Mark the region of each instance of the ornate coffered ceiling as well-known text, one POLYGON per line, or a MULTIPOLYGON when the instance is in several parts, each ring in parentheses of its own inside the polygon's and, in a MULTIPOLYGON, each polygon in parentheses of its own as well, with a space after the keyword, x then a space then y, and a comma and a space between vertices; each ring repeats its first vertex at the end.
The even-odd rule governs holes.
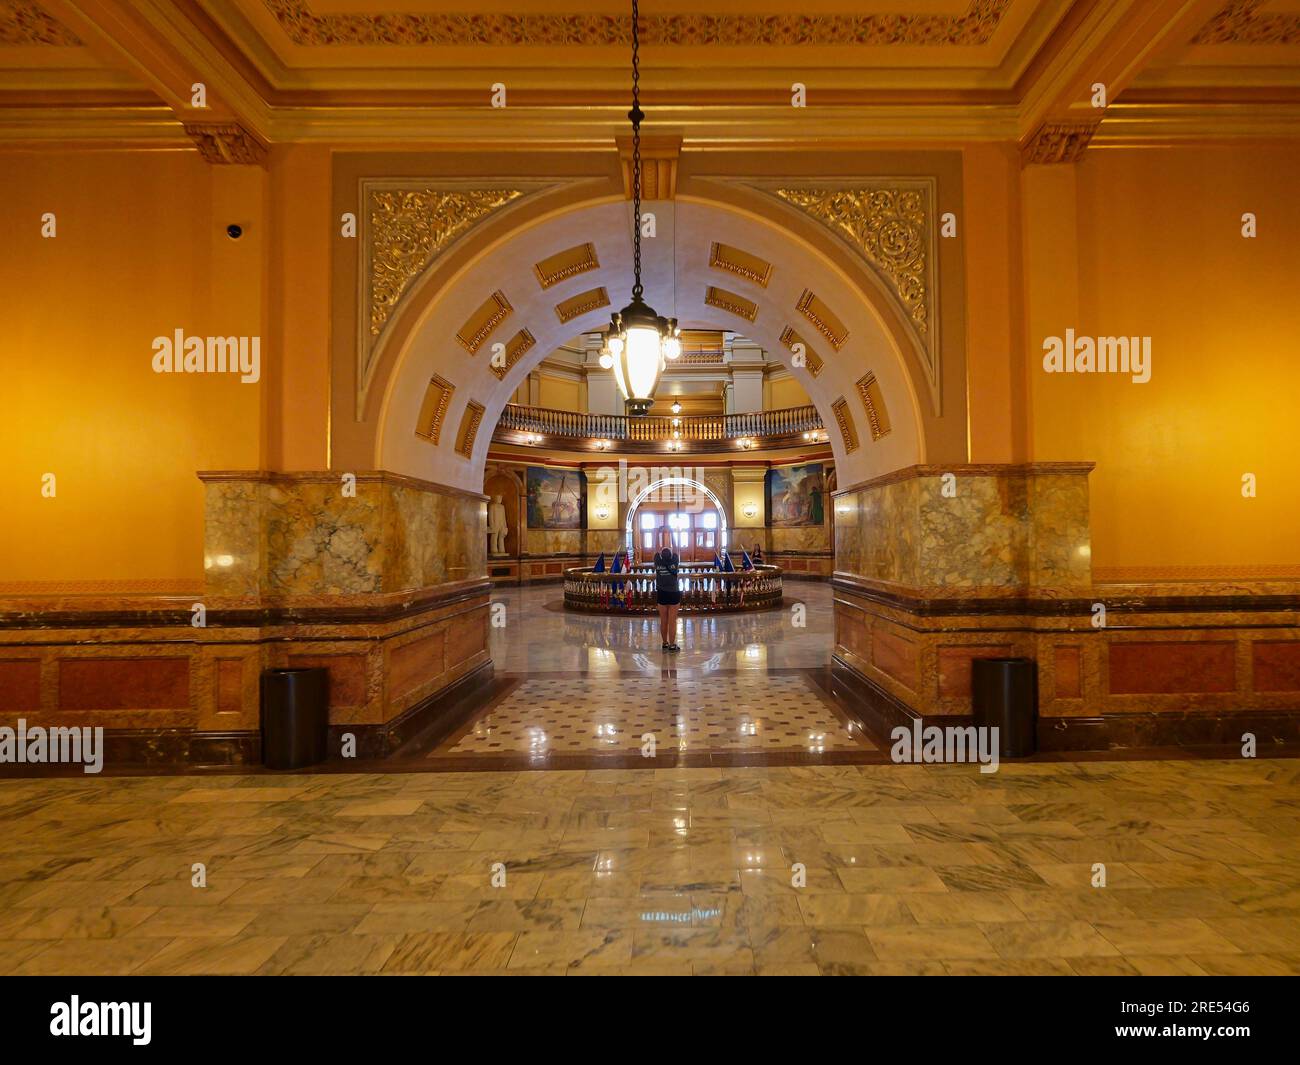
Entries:
MULTIPOLYGON (((1140 128, 1142 137, 1292 135, 1300 130, 1300 0, 756 0, 643 0, 643 98, 652 116, 647 128, 698 145, 742 141, 864 140, 1014 140, 1026 147, 1051 125, 1101 119, 1093 145, 1115 144, 1140 128), (1100 79, 1110 88, 1110 106, 1102 116, 1083 114, 1091 85, 1100 79), (805 107, 793 106, 795 86, 803 86, 805 107)), ((0 0, 0 140, 131 139, 183 143, 189 86, 201 80, 213 98, 203 122, 235 128, 234 137, 265 145, 285 141, 474 143, 536 141, 607 144, 625 125, 630 18, 623 0, 30 0, 0 0), (505 88, 507 107, 492 108, 489 97, 497 82, 505 88)))
POLYGON ((82 43, 73 33, 55 19, 37 3, 29 0, 6 0, 0 3, 0 46, 26 46, 79 47, 82 43))

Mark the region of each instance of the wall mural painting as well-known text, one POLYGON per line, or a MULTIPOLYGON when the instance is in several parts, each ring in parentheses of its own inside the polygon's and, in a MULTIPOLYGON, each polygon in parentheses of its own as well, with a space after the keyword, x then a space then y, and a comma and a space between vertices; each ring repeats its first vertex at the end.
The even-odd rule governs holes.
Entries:
POLYGON ((586 477, 581 471, 552 469, 543 467, 528 466, 527 471, 527 501, 528 527, 532 529, 582 529, 585 511, 586 477))
POLYGON ((825 475, 822 463, 816 463, 771 469, 766 474, 766 503, 771 527, 792 527, 819 526, 824 524, 825 475))

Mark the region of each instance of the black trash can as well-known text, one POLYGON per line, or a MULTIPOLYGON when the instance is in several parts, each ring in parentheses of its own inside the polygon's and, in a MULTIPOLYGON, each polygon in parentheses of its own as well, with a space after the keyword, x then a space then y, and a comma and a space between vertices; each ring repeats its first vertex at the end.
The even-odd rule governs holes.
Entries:
POLYGON ((326 759, 328 751, 328 674, 325 668, 285 668, 265 670, 261 677, 261 732, 263 765, 273 769, 296 769, 320 763, 326 759))
POLYGON ((972 660, 972 688, 974 724, 979 727, 999 729, 999 757, 1019 757, 1035 754, 1037 716, 1036 661, 1024 658, 977 658, 972 660))

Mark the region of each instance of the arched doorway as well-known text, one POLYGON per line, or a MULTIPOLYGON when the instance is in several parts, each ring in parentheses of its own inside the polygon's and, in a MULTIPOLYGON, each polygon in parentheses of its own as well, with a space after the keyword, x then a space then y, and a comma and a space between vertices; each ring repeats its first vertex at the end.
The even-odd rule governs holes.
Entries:
POLYGON ((709 561, 717 551, 728 546, 727 535, 728 524, 726 508, 714 492, 702 482, 689 477, 666 477, 651 483, 630 500, 625 521, 625 548, 630 558, 644 558, 663 546, 671 546, 686 561, 709 561), (669 498, 661 498, 669 488, 688 490, 669 493, 669 498), (655 517, 653 525, 643 522, 647 515, 655 517), (717 517, 714 524, 707 520, 710 515, 717 517))

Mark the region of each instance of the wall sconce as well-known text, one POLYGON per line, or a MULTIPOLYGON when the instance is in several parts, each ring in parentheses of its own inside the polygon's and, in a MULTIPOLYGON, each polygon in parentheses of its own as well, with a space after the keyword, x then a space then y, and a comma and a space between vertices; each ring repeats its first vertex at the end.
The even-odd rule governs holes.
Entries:
POLYGON ((604 521, 608 519, 610 515, 610 511, 607 505, 598 505, 594 511, 595 517, 600 521, 604 521))
POLYGON ((742 509, 743 515, 748 519, 754 519, 757 515, 757 505, 751 501, 743 504, 742 509))
POLYGON ((675 401, 671 406, 671 410, 674 415, 680 414, 682 409, 680 402, 675 401))
POLYGON ((601 452, 606 451, 610 446, 610 441, 601 439, 594 441, 594 447, 601 452))

